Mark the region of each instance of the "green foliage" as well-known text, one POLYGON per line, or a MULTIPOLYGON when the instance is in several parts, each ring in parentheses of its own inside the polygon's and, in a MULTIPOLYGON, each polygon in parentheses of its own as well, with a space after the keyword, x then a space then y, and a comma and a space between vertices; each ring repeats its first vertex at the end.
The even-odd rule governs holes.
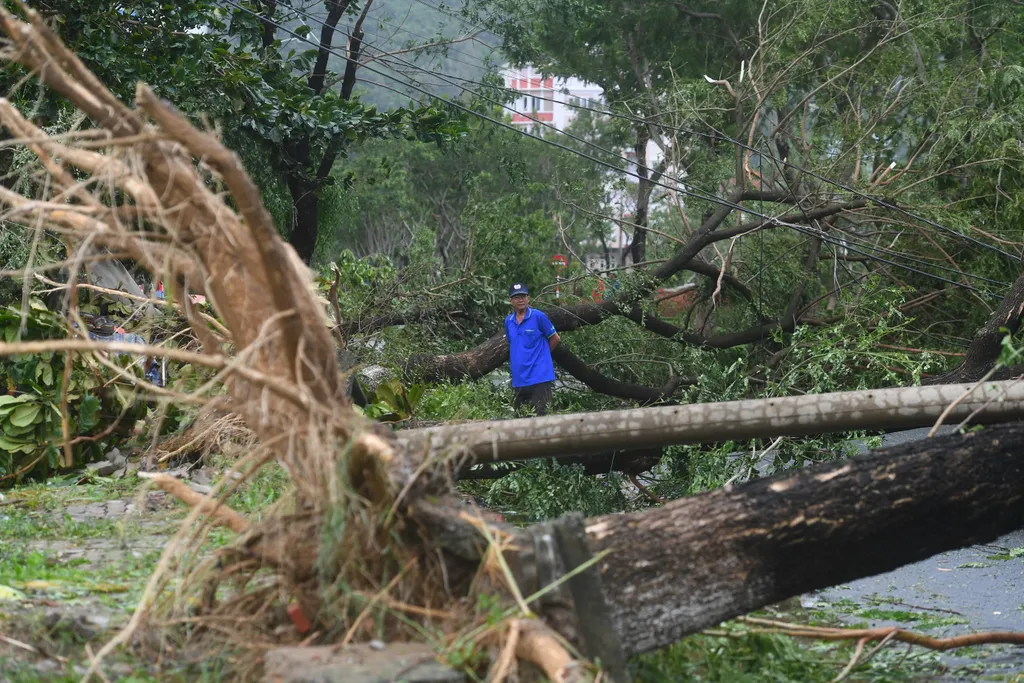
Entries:
MULTIPOLYGON (((0 358, 0 484, 10 484, 21 478, 35 474, 46 476, 59 465, 60 453, 59 446, 63 441, 63 428, 61 416, 62 388, 65 360, 63 354, 46 352, 38 355, 21 354, 0 358)), ((97 433, 117 419, 121 422, 110 439, 130 433, 135 420, 145 411, 145 405, 135 399, 128 386, 121 381, 111 383, 96 366, 76 357, 72 363, 67 392, 69 415, 68 426, 70 439, 97 433)), ((21 311, 13 307, 0 310, 0 331, 5 342, 63 338, 66 332, 62 320, 33 298, 32 304, 23 321, 21 311)), ((86 440, 71 447, 75 462, 79 464, 102 455, 102 443, 86 440)))
MULTIPOLYGON (((854 644, 803 644, 798 640, 784 635, 753 633, 741 626, 728 624, 719 633, 691 636, 670 647, 637 658, 631 662, 631 674, 638 683, 660 683, 664 681, 703 681, 725 683, 827 683, 833 680, 849 661, 854 644)), ((876 657, 857 667, 851 680, 883 683, 904 681, 929 680, 942 669, 933 652, 918 652, 908 655, 905 650, 895 651, 882 650, 876 657)))
POLYGON ((426 420, 459 421, 468 420, 499 419, 503 417, 512 417, 511 400, 511 390, 500 389, 487 381, 467 382, 454 384, 439 384, 428 386, 419 403, 419 416, 426 420))
POLYGON ((466 485, 464 489, 482 496, 486 506, 500 511, 511 521, 526 523, 555 518, 569 512, 578 512, 590 516, 620 511, 630 506, 622 490, 621 476, 617 473, 596 477, 585 474, 581 465, 563 466, 549 461, 531 461, 487 486, 477 487, 466 485))
POLYGON ((426 388, 424 384, 418 384, 407 387, 398 380, 392 379, 380 384, 370 398, 369 403, 361 412, 368 417, 383 422, 401 422, 410 419, 426 388))

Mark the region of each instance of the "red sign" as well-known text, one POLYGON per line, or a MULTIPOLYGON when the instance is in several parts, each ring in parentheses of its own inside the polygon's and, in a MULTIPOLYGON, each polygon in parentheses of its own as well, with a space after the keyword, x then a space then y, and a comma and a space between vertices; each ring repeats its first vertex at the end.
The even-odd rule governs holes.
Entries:
POLYGON ((556 267, 561 268, 567 267, 568 263, 567 258, 563 255, 559 254, 555 254, 551 260, 551 264, 556 267))

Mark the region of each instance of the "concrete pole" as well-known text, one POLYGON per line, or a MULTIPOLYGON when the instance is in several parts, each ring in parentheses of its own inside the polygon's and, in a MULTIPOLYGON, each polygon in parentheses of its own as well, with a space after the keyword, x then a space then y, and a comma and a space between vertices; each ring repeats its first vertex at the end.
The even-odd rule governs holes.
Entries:
POLYGON ((971 423, 994 423, 1024 418, 1024 381, 1008 380, 974 384, 921 386, 700 404, 666 406, 449 425, 400 432, 396 437, 414 451, 442 455, 471 454, 477 463, 520 460, 715 441, 807 435, 857 430, 911 428, 931 426, 948 406, 959 400, 945 418, 945 424, 956 424, 978 410, 971 423))

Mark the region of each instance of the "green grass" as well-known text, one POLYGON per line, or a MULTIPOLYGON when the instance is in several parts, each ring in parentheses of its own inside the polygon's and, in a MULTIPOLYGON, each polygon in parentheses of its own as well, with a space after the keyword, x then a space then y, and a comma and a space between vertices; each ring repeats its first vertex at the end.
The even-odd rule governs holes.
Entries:
MULTIPOLYGON (((855 647, 854 643, 828 644, 797 640, 783 635, 750 633, 740 625, 726 624, 722 629, 728 636, 710 635, 694 635, 660 651, 638 657, 631 662, 632 676, 637 683, 661 683, 667 681, 701 681, 727 683, 825 683, 832 680, 848 663, 855 647)), ((891 682, 929 680, 942 669, 935 653, 920 651, 907 654, 905 648, 887 647, 865 664, 857 667, 849 681, 891 682)))
MULTIPOLYGON (((78 485, 75 476, 43 483, 36 483, 5 492, 5 505, 0 506, 0 585, 11 586, 26 596, 24 601, 0 603, 0 631, 35 645, 45 646, 79 664, 84 661, 82 638, 66 627, 46 628, 43 618, 50 607, 111 615, 113 628, 133 611, 162 551, 155 545, 171 537, 188 510, 177 504, 166 511, 145 511, 143 515, 74 520, 64 511, 71 505, 135 499, 143 483, 134 478, 119 480, 96 478, 78 485), (82 548, 94 551, 90 558, 60 559, 57 551, 82 548)), ((153 681, 217 681, 223 679, 222 663, 212 662, 152 674, 152 662, 135 660, 130 651, 120 651, 107 661, 133 673, 110 677, 115 680, 142 683, 153 681)), ((79 681, 82 673, 72 670, 39 672, 31 656, 0 646, 0 677, 4 682, 79 681)), ((254 509, 281 496, 283 477, 267 468, 268 473, 246 483, 238 495, 244 510, 254 509)), ((202 551, 211 550, 235 539, 234 532, 213 528, 202 551)), ((101 636, 92 648, 98 648, 105 638, 101 636)))

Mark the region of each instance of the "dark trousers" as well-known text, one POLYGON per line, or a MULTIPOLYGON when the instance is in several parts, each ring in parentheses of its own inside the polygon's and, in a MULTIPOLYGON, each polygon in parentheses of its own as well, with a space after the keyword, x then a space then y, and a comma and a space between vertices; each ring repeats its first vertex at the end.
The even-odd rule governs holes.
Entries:
POLYGON ((514 407, 518 410, 524 405, 532 406, 537 416, 547 415, 548 405, 552 396, 553 386, 553 382, 550 381, 522 387, 514 387, 514 407))

